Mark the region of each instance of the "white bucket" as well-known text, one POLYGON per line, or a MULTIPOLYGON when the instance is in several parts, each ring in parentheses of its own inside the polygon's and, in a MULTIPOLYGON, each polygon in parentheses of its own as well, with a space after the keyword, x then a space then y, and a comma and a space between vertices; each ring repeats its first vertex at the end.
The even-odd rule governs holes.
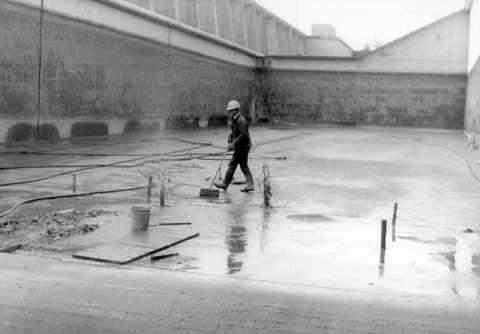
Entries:
POLYGON ((149 224, 150 212, 150 208, 146 207, 132 207, 131 209, 132 225, 132 230, 140 231, 145 230, 148 228, 149 224))
POLYGON ((200 119, 198 122, 200 128, 204 128, 208 127, 209 121, 204 119, 200 119))

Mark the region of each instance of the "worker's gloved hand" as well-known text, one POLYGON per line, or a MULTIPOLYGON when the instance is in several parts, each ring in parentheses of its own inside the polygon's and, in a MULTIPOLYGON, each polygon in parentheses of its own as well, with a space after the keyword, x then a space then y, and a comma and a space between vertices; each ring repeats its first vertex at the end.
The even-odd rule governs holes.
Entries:
POLYGON ((233 151, 234 149, 234 144, 233 143, 229 143, 228 148, 229 151, 233 151))

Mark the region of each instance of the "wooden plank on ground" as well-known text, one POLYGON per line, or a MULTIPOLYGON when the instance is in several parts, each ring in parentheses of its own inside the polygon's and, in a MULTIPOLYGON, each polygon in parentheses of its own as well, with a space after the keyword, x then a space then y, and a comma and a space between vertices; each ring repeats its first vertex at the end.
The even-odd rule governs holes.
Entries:
POLYGON ((72 256, 75 258, 109 263, 118 264, 127 264, 141 259, 145 257, 174 246, 199 236, 199 233, 184 237, 174 236, 164 236, 154 245, 151 243, 146 243, 141 240, 136 240, 129 238, 120 239, 110 243, 99 245, 77 253, 72 256))
POLYGON ((1 249, 0 248, 0 253, 10 253, 15 251, 21 248, 22 246, 22 244, 19 244, 12 246, 1 249))

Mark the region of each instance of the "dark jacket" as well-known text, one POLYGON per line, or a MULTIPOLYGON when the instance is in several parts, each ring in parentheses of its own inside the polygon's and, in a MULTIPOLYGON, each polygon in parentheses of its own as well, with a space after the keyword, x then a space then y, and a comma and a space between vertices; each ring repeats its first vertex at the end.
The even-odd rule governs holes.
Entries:
POLYGON ((229 138, 229 142, 234 143, 235 150, 240 149, 250 148, 252 146, 251 139, 249 134, 248 125, 247 121, 243 115, 239 114, 236 119, 232 119, 231 126, 232 131, 229 138))

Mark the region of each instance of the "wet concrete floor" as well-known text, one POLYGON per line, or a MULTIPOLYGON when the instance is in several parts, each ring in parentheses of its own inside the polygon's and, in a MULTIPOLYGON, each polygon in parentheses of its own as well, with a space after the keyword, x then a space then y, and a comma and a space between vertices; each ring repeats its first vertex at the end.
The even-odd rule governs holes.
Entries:
MULTIPOLYGON (((71 261, 73 253, 104 243, 124 238, 151 239, 166 229, 188 234, 200 233, 199 237, 171 249, 180 255, 153 262, 146 258, 130 265, 268 283, 356 291, 393 296, 435 299, 438 303, 454 301, 477 308, 480 301, 480 178, 479 151, 468 149, 466 136, 461 132, 399 129, 335 127, 303 127, 292 125, 251 127, 253 145, 249 164, 256 181, 254 193, 241 193, 244 177, 238 169, 233 184, 217 198, 199 196, 200 189, 209 187, 223 154, 228 132, 227 128, 87 140, 46 145, 21 146, 3 149, 0 167, 16 167, 1 170, 1 195, 0 212, 5 212, 18 203, 34 198, 72 194, 72 174, 76 174, 76 194, 147 186, 147 176, 153 176, 156 185, 152 191, 150 228, 145 232, 131 232, 130 207, 147 204, 145 189, 62 199, 43 200, 21 205, 0 220, 21 218, 44 212, 52 212, 69 209, 99 209, 117 212, 112 216, 102 217, 99 229, 86 235, 48 242, 58 251, 36 252, 32 255, 71 261), (263 191, 266 170, 271 184, 270 206, 266 206, 263 191), (386 250, 381 250, 381 220, 387 220, 386 250), (162 181, 166 190, 165 205, 160 205, 160 185, 162 181), (392 229, 394 203, 398 203, 395 236, 392 229), (46 179, 31 183, 13 184, 40 178, 46 179), (155 226, 159 224, 190 223, 187 225, 155 226)), ((0 237, 4 247, 20 241, 13 238, 0 237)), ((229 163, 226 159, 221 167, 222 177, 229 163)))

